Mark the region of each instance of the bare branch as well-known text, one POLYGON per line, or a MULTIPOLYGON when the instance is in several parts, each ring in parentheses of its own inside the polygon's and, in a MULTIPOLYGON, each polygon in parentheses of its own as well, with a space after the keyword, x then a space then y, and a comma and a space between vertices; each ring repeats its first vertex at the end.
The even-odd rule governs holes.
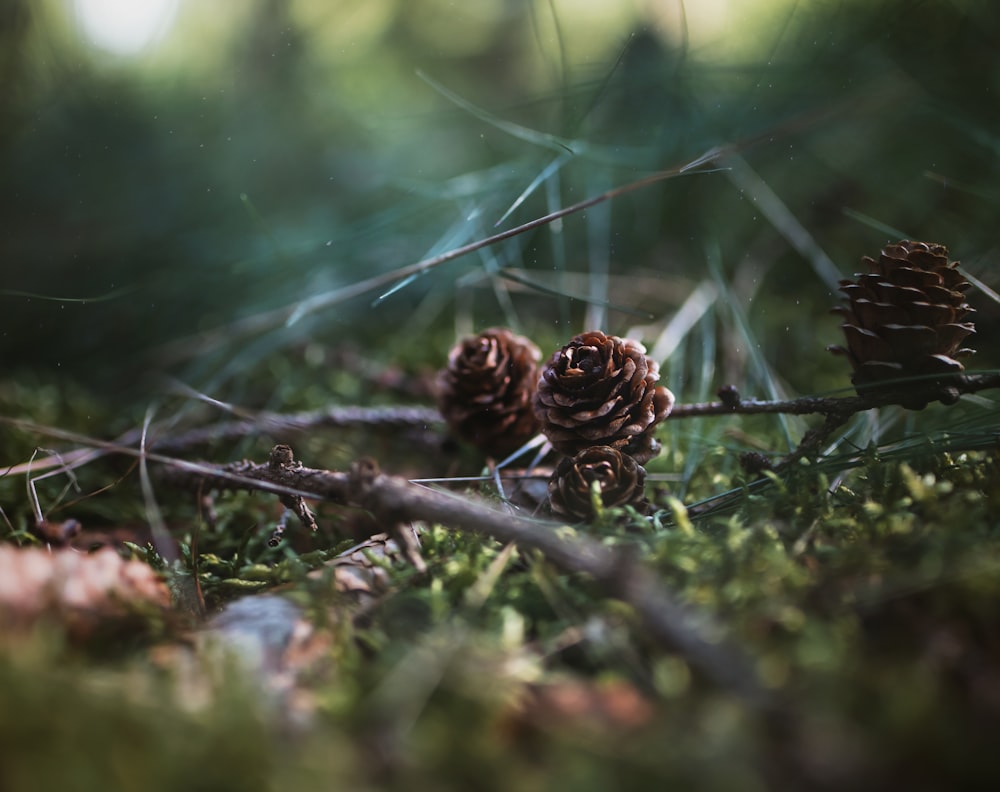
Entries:
MULTIPOLYGON (((264 434, 277 438, 291 432, 299 432, 322 428, 363 427, 371 429, 401 429, 408 428, 426 430, 443 425, 443 419, 436 408, 416 406, 334 406, 316 410, 287 414, 272 412, 262 412, 244 419, 216 423, 166 436, 156 436, 164 427, 155 425, 149 429, 148 449, 162 454, 178 454, 197 447, 264 434)), ((97 442, 79 435, 83 447, 6 468, 5 475, 16 475, 58 467, 71 469, 90 462, 109 452, 115 452, 137 443, 143 433, 140 428, 121 434, 114 442, 97 442)), ((0 417, 0 423, 5 423, 45 435, 70 439, 67 433, 25 421, 0 417)))
POLYGON ((912 398, 915 391, 923 391, 929 400, 941 399, 951 403, 960 395, 1000 387, 1000 372, 958 374, 949 378, 936 377, 931 381, 926 380, 901 383, 895 388, 872 389, 860 395, 839 397, 809 396, 786 400, 764 401, 739 399, 730 385, 719 391, 725 393, 725 397, 716 402, 685 404, 675 404, 667 420, 715 415, 742 414, 849 415, 871 409, 898 404, 905 398, 912 398))
POLYGON ((151 448, 160 453, 172 454, 198 446, 230 440, 237 440, 248 436, 266 434, 276 438, 286 433, 323 428, 358 427, 391 429, 409 427, 424 429, 444 424, 440 414, 435 408, 411 406, 374 407, 336 406, 317 410, 291 414, 267 412, 246 419, 219 423, 181 433, 172 437, 161 437, 151 442, 151 448))
POLYGON ((718 639, 719 628, 705 615, 679 603, 654 572, 626 555, 557 523, 526 518, 499 511, 475 499, 418 486, 402 478, 381 473, 374 460, 361 460, 347 473, 308 468, 289 463, 277 465, 240 462, 218 467, 202 463, 182 469, 168 468, 162 471, 165 480, 190 486, 198 480, 211 487, 251 490, 258 488, 273 492, 307 493, 316 498, 363 508, 391 526, 410 521, 423 521, 491 537, 503 543, 514 542, 523 549, 538 551, 550 562, 564 571, 590 576, 609 595, 631 604, 651 640, 683 655, 691 665, 716 684, 755 704, 765 704, 767 698, 748 659, 736 648, 718 639))

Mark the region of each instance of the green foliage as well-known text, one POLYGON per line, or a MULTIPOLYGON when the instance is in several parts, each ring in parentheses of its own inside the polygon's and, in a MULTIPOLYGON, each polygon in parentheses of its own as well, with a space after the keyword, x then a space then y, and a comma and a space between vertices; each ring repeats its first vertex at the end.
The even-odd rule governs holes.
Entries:
MULTIPOLYGON (((180 779, 266 787, 290 776, 310 785, 364 778, 382 787, 461 787, 482 776, 484 784, 541 786, 555 774, 574 789, 600 789, 613 778, 627 788, 667 782, 708 789, 795 781, 805 765, 836 755, 842 779, 907 771, 932 778, 975 778, 986 771, 970 752, 985 749, 982 733, 956 724, 992 713, 974 691, 996 679, 986 663, 996 650, 987 637, 1000 607, 996 573, 1000 539, 994 519, 1000 466, 992 453, 916 457, 908 463, 871 458, 833 483, 819 466, 805 465, 790 478, 742 495, 736 509, 692 518, 678 500, 649 520, 625 513, 591 528, 608 542, 629 544, 657 567, 681 600, 713 616, 753 659, 761 682, 791 703, 796 737, 790 740, 747 705, 709 689, 681 658, 645 642, 626 607, 598 598, 586 580, 557 573, 541 558, 510 551, 470 534, 432 527, 422 537, 426 576, 389 563, 393 592, 354 631, 340 632, 328 652, 336 670, 309 683, 319 702, 319 719, 293 747, 270 733, 259 690, 240 684, 241 672, 210 681, 216 700, 192 713, 179 706, 177 689, 139 658, 117 667, 89 667, 46 644, 20 643, 4 654, 1 711, 60 712, 60 723, 98 723, 73 749, 92 760, 76 786, 90 789, 114 776, 124 788, 141 767, 166 788, 180 779), (594 718, 521 720, 517 713, 527 684, 553 685, 566 680, 628 680, 661 704, 655 720, 617 735, 594 718), (336 763, 318 744, 339 745, 336 763), (641 530, 621 534, 622 518, 641 530), (768 771, 765 757, 783 757, 768 771)), ((200 570, 206 589, 227 598, 237 580, 252 588, 302 580, 302 572, 327 558, 326 551, 259 563, 246 543, 238 555, 201 554, 200 570)), ((21 719, 6 726, 8 788, 18 788, 38 754, 23 747, 40 731, 59 741, 59 733, 21 719)), ((328 596, 314 586, 304 602, 323 603, 328 596)), ((61 768, 47 768, 38 778, 56 783, 61 768)), ((198 674, 214 679, 210 666, 198 674)))
POLYGON ((81 664, 60 659, 43 635, 27 645, 21 644, 16 653, 5 652, 0 658, 0 776, 4 789, 21 790, 43 787, 88 790, 109 789, 268 789, 272 769, 271 742, 261 714, 236 679, 224 686, 217 708, 193 717, 175 705, 166 680, 151 679, 147 670, 82 669, 81 664))

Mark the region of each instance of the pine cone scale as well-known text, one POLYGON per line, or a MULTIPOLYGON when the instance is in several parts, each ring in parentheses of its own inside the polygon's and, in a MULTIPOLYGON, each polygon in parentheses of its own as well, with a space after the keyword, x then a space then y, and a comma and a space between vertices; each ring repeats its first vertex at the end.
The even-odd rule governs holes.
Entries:
POLYGON ((888 343, 892 351, 894 358, 902 362, 914 361, 925 356, 935 354, 938 341, 938 334, 935 329, 924 325, 910 325, 886 324, 881 328, 883 337, 888 343))
MULTIPOLYGON (((943 340, 949 347, 958 346, 970 335, 976 332, 975 327, 970 323, 951 323, 940 326, 939 333, 943 340)), ((974 353, 974 349, 958 349, 952 355, 957 357, 961 356, 963 357, 974 353)))
POLYGON ((885 360, 891 357, 892 350, 888 342, 874 332, 857 326, 848 324, 843 327, 848 344, 849 352, 853 359, 860 361, 869 360, 885 360))
POLYGON ((866 328, 880 325, 887 322, 903 324, 908 322, 910 318, 906 310, 891 303, 870 301, 866 299, 859 299, 854 304, 854 313, 862 326, 866 328))
POLYGON ((926 302, 915 302, 909 307, 910 318, 914 323, 932 326, 943 326, 951 322, 955 317, 955 310, 946 304, 926 302))

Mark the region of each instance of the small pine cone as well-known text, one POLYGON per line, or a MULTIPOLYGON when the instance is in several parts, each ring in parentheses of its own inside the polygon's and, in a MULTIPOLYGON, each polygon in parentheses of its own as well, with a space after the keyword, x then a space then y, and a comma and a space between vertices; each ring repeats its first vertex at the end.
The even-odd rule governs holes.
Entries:
POLYGON ((148 564, 135 560, 124 560, 108 546, 88 555, 66 548, 49 551, 41 548, 0 545, 0 632, 28 630, 40 621, 47 620, 61 625, 73 641, 85 643, 93 638, 119 631, 133 633, 144 625, 147 617, 165 614, 171 603, 170 592, 161 578, 148 564))
POLYGON ((644 495, 645 469, 632 457, 608 446, 593 446, 580 452, 574 457, 563 457, 557 466, 548 484, 550 509, 554 515, 570 520, 590 520, 594 515, 591 488, 592 482, 597 481, 600 488, 602 504, 607 507, 619 507, 631 505, 641 513, 648 513, 650 505, 644 495))
MULTIPOLYGON (((849 303, 833 310, 846 318, 842 326, 848 346, 830 346, 830 351, 848 356, 853 368, 852 381, 857 387, 904 377, 953 374, 965 369, 958 359, 973 353, 973 349, 961 348, 962 341, 975 331, 973 323, 961 320, 974 310, 966 303, 964 292, 970 285, 957 269, 958 262, 949 262, 947 248, 943 245, 905 240, 883 248, 878 261, 864 257, 869 273, 856 275, 857 281, 842 280, 840 288, 849 303)), ((918 410, 927 404, 927 397, 916 394, 903 402, 905 406, 918 410)), ((943 400, 954 400, 949 393, 942 393, 943 400)))
POLYGON ((552 357, 544 367, 535 398, 534 408, 543 432, 558 451, 570 457, 591 446, 602 445, 613 447, 631 455, 642 465, 660 451, 653 437, 654 426, 668 415, 674 403, 674 396, 666 387, 653 385, 659 377, 657 364, 646 356, 644 347, 638 342, 593 331, 578 335, 552 357))
POLYGON ((541 355, 540 350, 529 340, 506 329, 493 328, 455 344, 450 353, 448 366, 439 373, 437 383, 438 406, 447 423, 456 435, 476 446, 486 454, 500 456, 511 453, 538 433, 538 424, 532 410, 532 402, 538 380, 538 365, 541 355))

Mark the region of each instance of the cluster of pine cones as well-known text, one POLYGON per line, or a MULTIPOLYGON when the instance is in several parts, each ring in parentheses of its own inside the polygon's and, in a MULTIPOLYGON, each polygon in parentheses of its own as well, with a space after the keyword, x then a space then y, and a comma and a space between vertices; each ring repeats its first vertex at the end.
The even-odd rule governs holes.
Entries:
MULTIPOLYGON (((597 496, 605 506, 631 506, 644 513, 650 506, 644 495, 645 464, 660 451, 653 430, 671 411, 675 397, 666 387, 657 385, 658 367, 640 343, 595 331, 579 334, 540 367, 541 351, 529 340, 506 329, 493 328, 457 343, 438 379, 438 406, 453 432, 490 456, 507 456, 540 432, 562 456, 547 487, 552 514, 573 521, 593 518, 597 496)), ((862 258, 870 272, 840 282, 847 304, 834 310, 843 315, 846 346, 831 346, 829 350, 847 357, 853 368, 852 381, 860 394, 888 390, 903 407, 919 410, 934 398, 950 404, 959 395, 947 378, 965 369, 959 360, 973 352, 961 344, 975 329, 965 318, 972 310, 963 297, 969 286, 943 245, 905 240, 885 247, 878 259, 862 258), (917 388, 899 383, 915 377, 917 388)))
POLYGON ((579 334, 540 367, 541 352, 530 340, 498 327, 463 340, 452 349, 447 367, 438 375, 438 406, 453 432, 491 456, 509 455, 541 431, 562 456, 549 483, 549 505, 554 515, 573 521, 593 518, 597 495, 604 506, 632 506, 644 513, 650 506, 644 495, 645 463, 660 451, 653 434, 656 425, 668 415, 675 400, 668 388, 657 385, 658 365, 647 357, 640 343, 595 331, 579 334))

